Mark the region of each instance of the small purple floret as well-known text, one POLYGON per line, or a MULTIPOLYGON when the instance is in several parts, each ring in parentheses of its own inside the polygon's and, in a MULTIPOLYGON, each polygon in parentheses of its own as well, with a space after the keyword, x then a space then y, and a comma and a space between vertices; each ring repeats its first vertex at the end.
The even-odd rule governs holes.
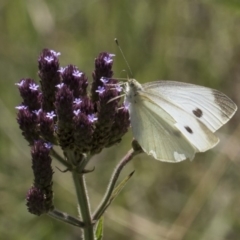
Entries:
POLYGON ((102 82, 105 84, 108 83, 109 79, 105 77, 101 77, 100 80, 102 82))
POLYGON ((98 92, 100 94, 104 93, 105 92, 105 88, 103 87, 98 86, 98 90, 95 91, 98 92))
POLYGON ((81 111, 80 109, 76 109, 78 110, 74 110, 73 112, 75 116, 78 116, 81 111))
POLYGON ((47 118, 53 119, 56 115, 52 110, 50 113, 49 111, 46 115, 47 118))
POLYGON ((79 98, 75 98, 75 101, 74 99, 73 103, 78 105, 82 103, 82 100, 79 98))
POLYGON ((34 110, 33 113, 37 115, 38 117, 39 115, 42 111, 42 109, 38 109, 40 110, 34 110))
POLYGON ((62 74, 63 74, 66 68, 67 67, 59 67, 61 68, 57 71, 60 72, 62 74))
POLYGON ((49 142, 48 143, 44 143, 44 146, 49 149, 51 149, 53 146, 53 144, 49 142))
POLYGON ((97 121, 98 118, 94 116, 96 115, 92 114, 89 114, 88 116, 88 120, 93 123, 93 122, 97 121))
POLYGON ((72 74, 73 76, 77 77, 81 77, 83 73, 78 70, 74 70, 72 74))
POLYGON ((103 58, 106 63, 109 64, 113 62, 113 59, 112 58, 116 55, 112 54, 107 54, 109 55, 103 58))
POLYGON ((16 107, 15 108, 19 110, 25 109, 24 110, 28 108, 27 106, 21 105, 16 107))
POLYGON ((53 61, 55 59, 51 56, 47 56, 43 58, 49 63, 53 61))
POLYGON ((20 83, 16 83, 14 84, 20 87, 23 86, 23 85, 25 82, 24 78, 23 81, 22 79, 20 83))
POLYGON ((61 83, 55 86, 60 89, 64 86, 64 83, 61 83))
POLYGON ((34 91, 38 90, 39 87, 40 86, 34 83, 30 83, 29 85, 29 89, 33 90, 34 91))
POLYGON ((50 50, 50 51, 53 55, 57 57, 61 55, 61 53, 59 52, 53 51, 55 50, 50 50))

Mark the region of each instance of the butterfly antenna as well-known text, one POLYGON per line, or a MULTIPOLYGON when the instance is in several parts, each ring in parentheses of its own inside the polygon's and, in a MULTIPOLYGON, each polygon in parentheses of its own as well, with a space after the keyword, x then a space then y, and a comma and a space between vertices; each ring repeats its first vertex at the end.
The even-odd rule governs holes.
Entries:
POLYGON ((114 40, 118 47, 125 62, 130 72, 132 78, 133 76, 133 74, 131 70, 130 65, 129 65, 127 60, 122 50, 122 48, 121 48, 117 38, 114 39, 114 40))

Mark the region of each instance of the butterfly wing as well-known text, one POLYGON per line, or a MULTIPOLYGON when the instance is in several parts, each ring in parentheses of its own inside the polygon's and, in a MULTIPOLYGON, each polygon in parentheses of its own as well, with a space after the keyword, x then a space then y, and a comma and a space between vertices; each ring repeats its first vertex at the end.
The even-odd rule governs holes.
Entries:
POLYGON ((187 159, 185 158, 193 159, 197 150, 184 136, 179 129, 175 126, 176 122, 166 111, 154 103, 144 96, 136 96, 133 102, 130 103, 129 110, 130 116, 132 129, 134 138, 138 141, 140 145, 147 154, 152 155, 156 159, 163 161, 172 162, 177 162, 187 159))
POLYGON ((237 109, 236 104, 224 94, 216 90, 204 87, 186 83, 171 81, 156 81, 144 84, 143 85, 144 91, 155 96, 159 95, 167 101, 173 104, 204 124, 208 129, 214 132, 227 122, 233 116, 237 109))
POLYGON ((125 100, 130 104, 130 115, 132 128, 134 137, 139 143, 145 152, 150 155, 159 160, 173 162, 181 161, 187 158, 193 159, 195 152, 203 152, 215 146, 220 141, 213 133, 230 119, 237 110, 237 106, 224 94, 216 90, 190 84, 171 81, 158 81, 149 83, 142 85, 135 80, 130 78, 126 92, 126 96, 125 100))
POLYGON ((158 113, 159 115, 157 119, 161 118, 163 122, 168 122, 170 128, 174 128, 178 130, 181 134, 195 150, 197 152, 203 152, 215 146, 219 141, 219 140, 208 127, 207 127, 192 114, 192 115, 176 105, 176 104, 165 99, 159 92, 157 93, 149 91, 146 92, 141 90, 136 98, 136 102, 140 103, 137 105, 145 105, 146 110, 150 104, 155 105, 155 114, 158 113), (175 122, 169 122, 169 120, 165 118, 166 114, 170 115, 175 122))

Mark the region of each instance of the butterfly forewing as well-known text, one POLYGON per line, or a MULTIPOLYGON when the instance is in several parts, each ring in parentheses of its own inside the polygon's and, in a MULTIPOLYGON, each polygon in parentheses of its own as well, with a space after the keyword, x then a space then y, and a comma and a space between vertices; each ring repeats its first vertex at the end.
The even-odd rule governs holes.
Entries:
POLYGON ((233 116, 237 109, 236 104, 229 98, 224 94, 216 90, 204 87, 186 83, 171 81, 156 81, 144 84, 143 85, 143 89, 148 93, 154 92, 153 93, 161 96, 174 104, 199 120, 205 125, 213 132, 214 132, 218 129, 229 120, 233 116))

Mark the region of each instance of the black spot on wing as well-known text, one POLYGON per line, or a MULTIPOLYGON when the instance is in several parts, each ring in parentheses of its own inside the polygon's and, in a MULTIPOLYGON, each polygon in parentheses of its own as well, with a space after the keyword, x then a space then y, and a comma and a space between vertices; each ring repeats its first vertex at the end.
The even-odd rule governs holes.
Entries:
POLYGON ((202 110, 198 108, 197 107, 194 111, 193 109, 193 113, 196 117, 201 118, 203 114, 202 110))
POLYGON ((185 126, 185 128, 188 132, 192 134, 193 133, 192 129, 188 126, 185 126))

